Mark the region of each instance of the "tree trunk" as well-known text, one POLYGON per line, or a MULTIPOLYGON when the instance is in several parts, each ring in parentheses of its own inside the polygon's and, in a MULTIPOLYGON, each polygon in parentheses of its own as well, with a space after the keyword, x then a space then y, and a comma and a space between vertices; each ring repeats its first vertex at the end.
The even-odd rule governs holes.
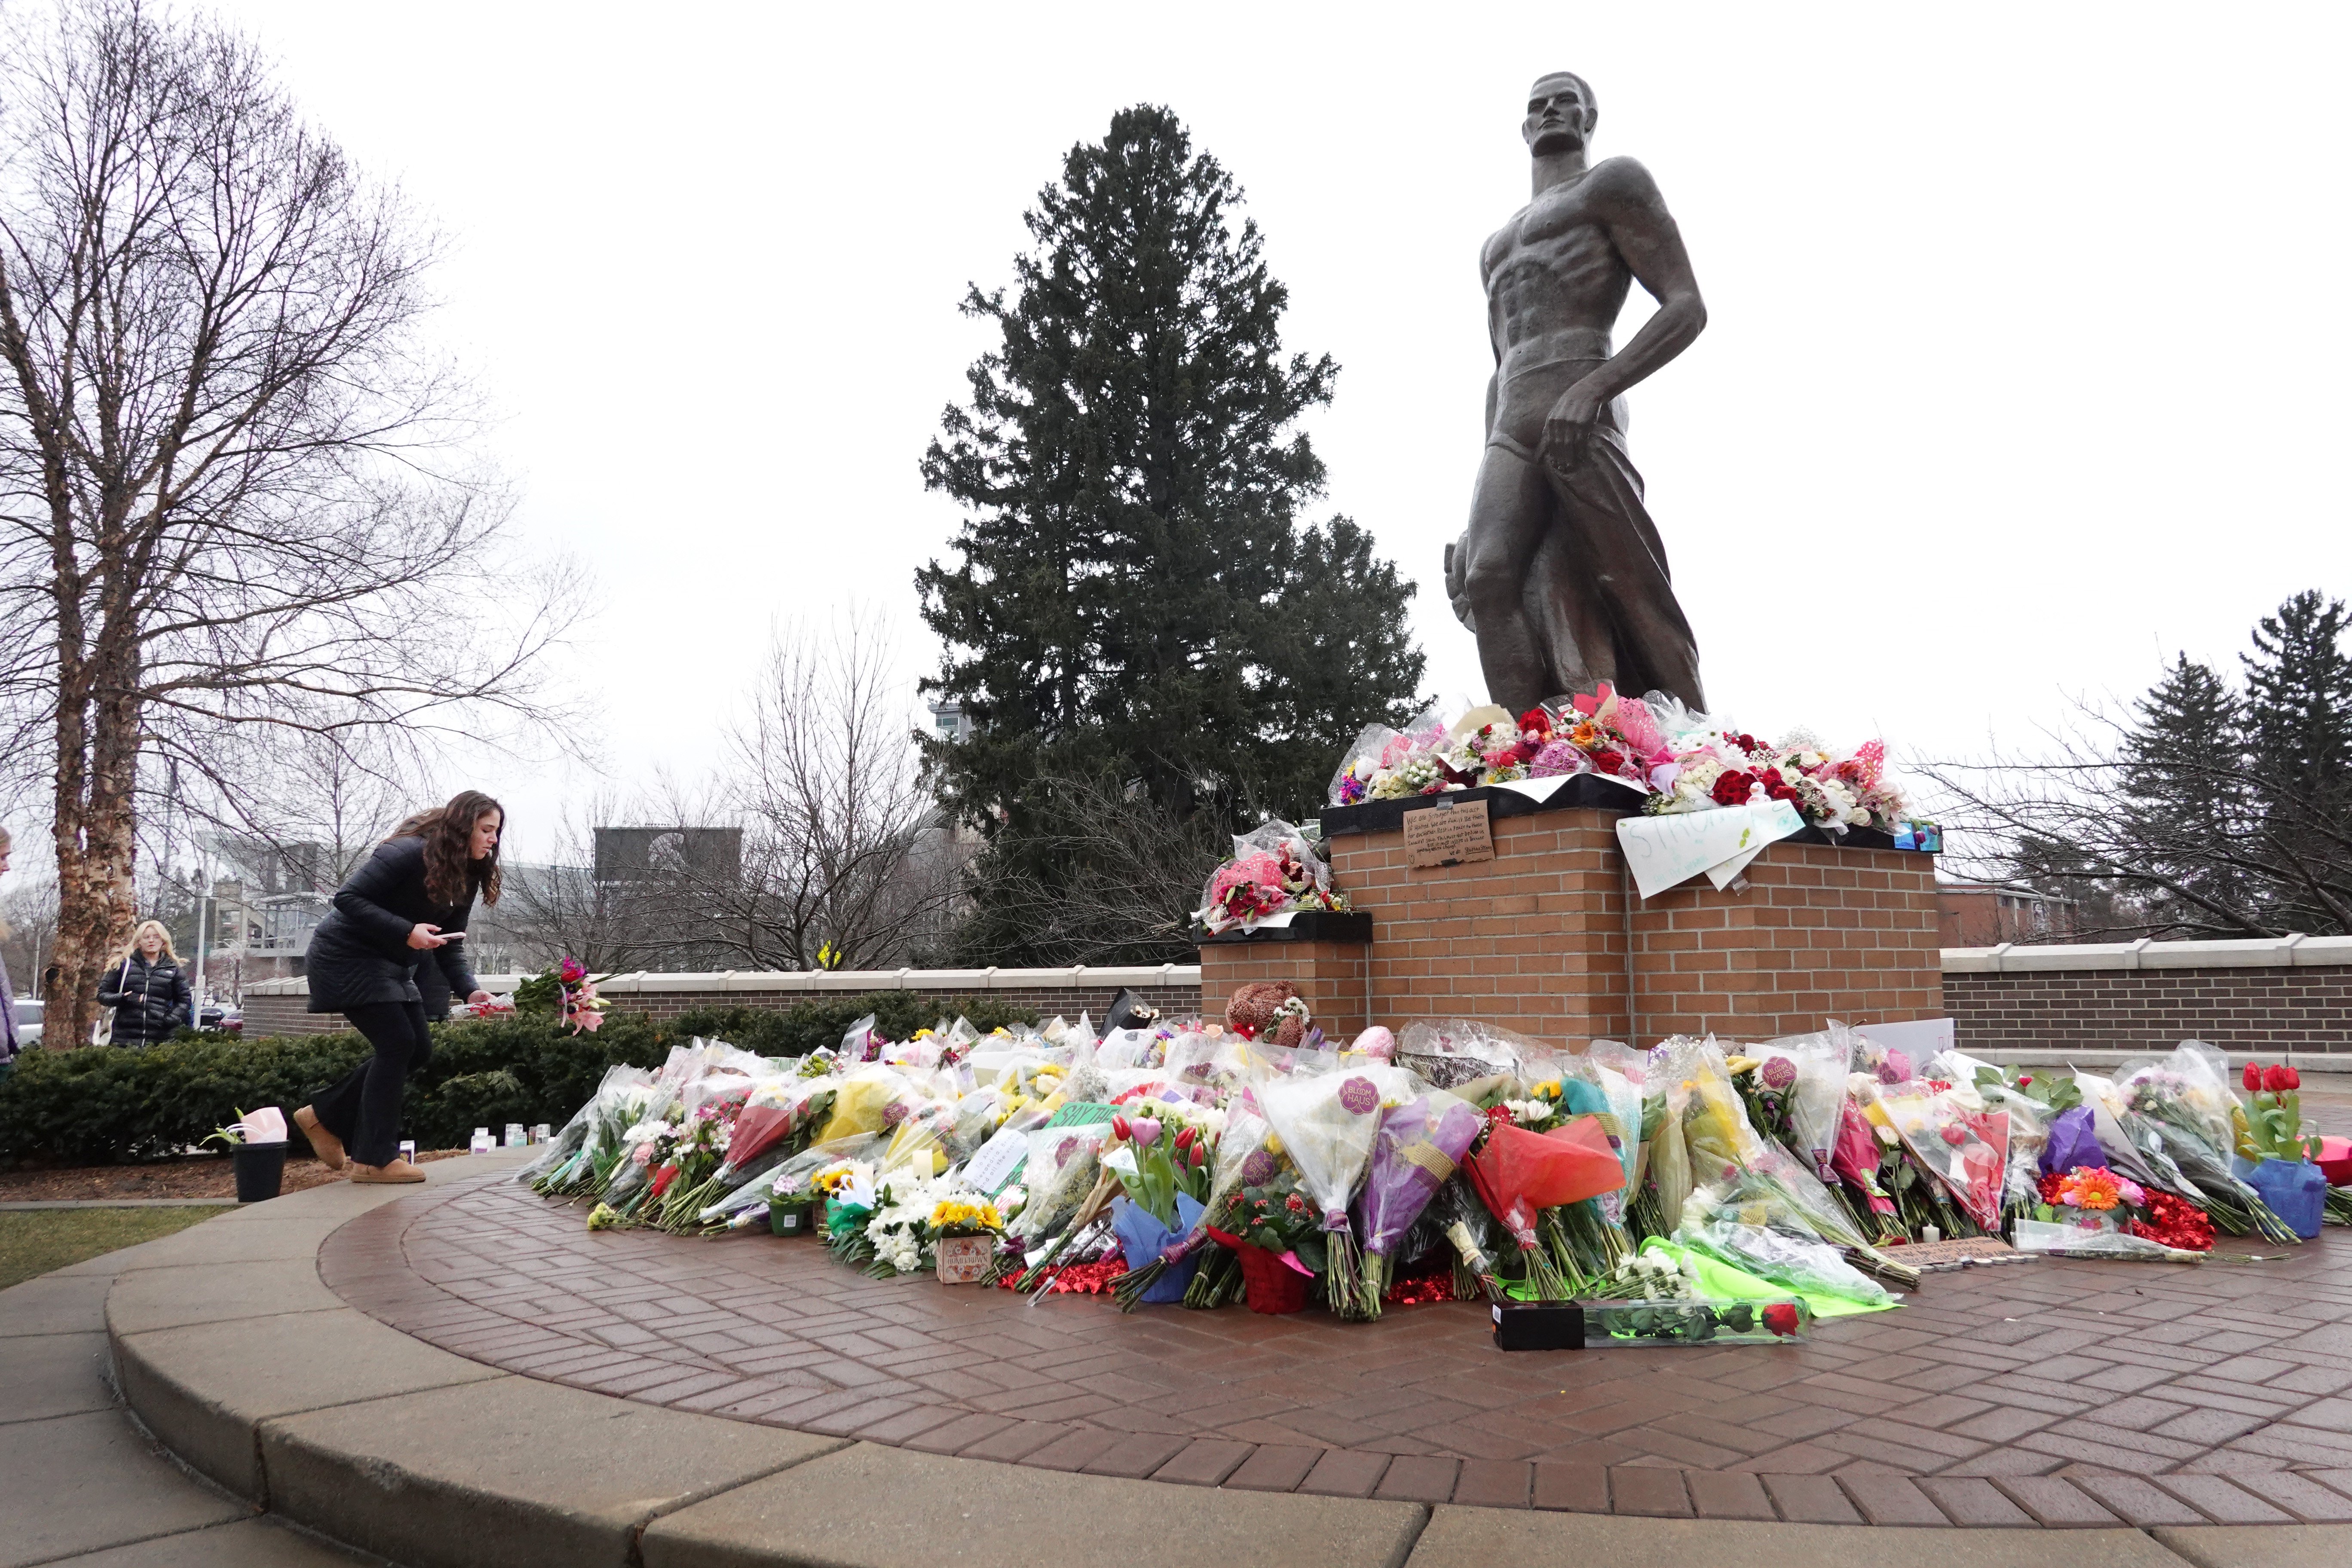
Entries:
POLYGON ((138 753, 139 705, 134 696, 137 671, 98 669, 95 679, 79 682, 80 700, 60 702, 58 767, 54 828, 59 893, 58 931, 53 952, 58 978, 43 1043, 54 1049, 86 1045, 98 1013, 97 990, 110 956, 127 939, 136 914, 135 882, 136 830, 133 797, 138 753), (101 694, 94 701, 87 695, 93 687, 101 694))

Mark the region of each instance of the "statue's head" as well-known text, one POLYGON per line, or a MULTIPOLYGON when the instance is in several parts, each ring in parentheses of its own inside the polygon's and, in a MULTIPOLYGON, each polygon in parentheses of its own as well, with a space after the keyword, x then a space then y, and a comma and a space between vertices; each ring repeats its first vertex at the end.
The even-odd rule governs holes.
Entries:
POLYGON ((1574 150, 1584 145, 1597 121, 1597 100, 1587 81, 1571 72, 1553 72, 1539 78, 1531 88, 1523 133, 1532 153, 1538 156, 1574 150))

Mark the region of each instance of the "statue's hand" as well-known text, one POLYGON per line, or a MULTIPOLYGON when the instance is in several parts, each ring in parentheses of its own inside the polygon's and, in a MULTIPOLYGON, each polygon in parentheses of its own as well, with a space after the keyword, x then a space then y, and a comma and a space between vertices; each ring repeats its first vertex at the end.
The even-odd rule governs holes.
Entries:
POLYGON ((1541 455, 1546 467, 1564 477, 1582 463, 1599 417, 1601 399, 1580 384, 1569 389, 1556 404, 1545 421, 1541 455))
POLYGON ((1475 634, 1476 629, 1468 595, 1466 574, 1469 553, 1469 533, 1466 529, 1460 541, 1444 546, 1444 580, 1451 606, 1462 624, 1475 634))

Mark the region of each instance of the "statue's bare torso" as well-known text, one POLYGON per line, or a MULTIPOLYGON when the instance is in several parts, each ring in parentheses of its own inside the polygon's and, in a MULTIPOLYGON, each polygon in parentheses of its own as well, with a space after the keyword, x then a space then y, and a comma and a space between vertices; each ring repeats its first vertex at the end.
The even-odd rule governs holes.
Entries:
MULTIPOLYGON (((1610 237, 1602 205, 1594 199, 1626 183, 1628 159, 1604 161, 1575 182, 1544 192, 1486 242, 1480 257, 1498 374, 1505 379, 1543 365, 1593 357, 1588 349, 1592 334, 1612 332, 1632 285, 1633 273, 1610 237)), ((1638 184, 1648 184, 1647 174, 1639 174, 1638 184)))
MULTIPOLYGON (((1480 258, 1496 369, 1489 409, 1489 432, 1535 455, 1542 447, 1543 424, 1559 397, 1610 357, 1612 335, 1636 275, 1618 240, 1631 237, 1639 250, 1653 211, 1673 230, 1646 169, 1630 158, 1607 159, 1569 182, 1542 192, 1485 243, 1480 258)), ((1622 427, 1621 405, 1602 409, 1601 420, 1622 427)))

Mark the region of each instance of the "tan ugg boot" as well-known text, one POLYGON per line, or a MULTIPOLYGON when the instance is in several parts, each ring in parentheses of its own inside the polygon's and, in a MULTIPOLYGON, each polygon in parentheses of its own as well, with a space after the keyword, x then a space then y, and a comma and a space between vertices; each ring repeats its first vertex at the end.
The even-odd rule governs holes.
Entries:
POLYGON ((394 1162, 380 1167, 353 1163, 352 1174, 349 1179, 354 1184, 366 1184, 423 1183, 426 1178, 425 1173, 404 1158, 396 1158, 394 1162))
POLYGON ((305 1106, 293 1112, 292 1121, 304 1136, 316 1155, 329 1170, 341 1171, 348 1163, 344 1146, 340 1139, 323 1128, 310 1107, 305 1106))

